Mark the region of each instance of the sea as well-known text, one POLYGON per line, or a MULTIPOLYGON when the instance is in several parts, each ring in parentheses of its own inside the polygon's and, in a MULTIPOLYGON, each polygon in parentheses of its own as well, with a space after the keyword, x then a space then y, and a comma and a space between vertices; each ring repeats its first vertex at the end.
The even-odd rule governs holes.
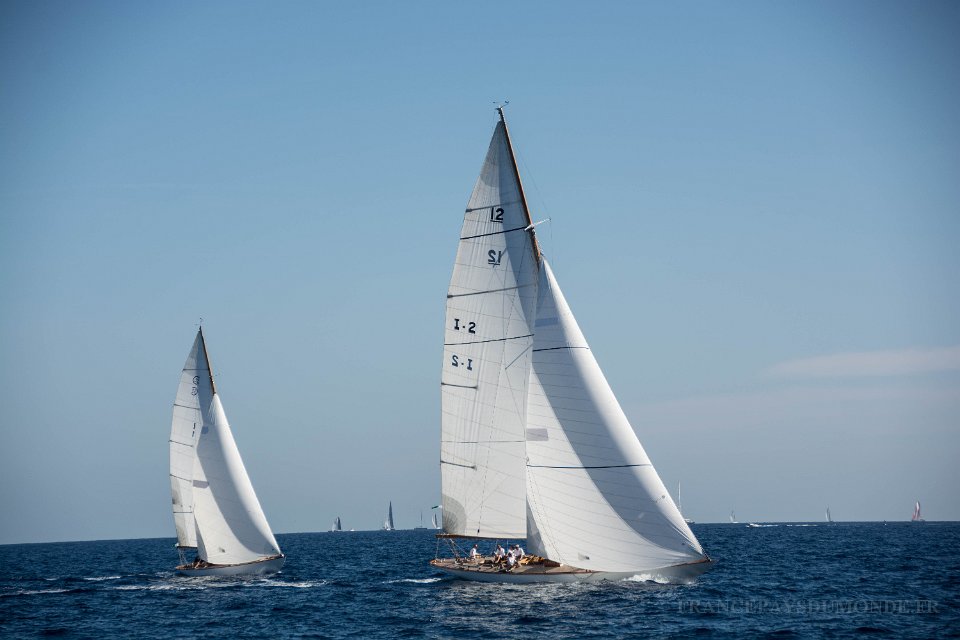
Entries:
POLYGON ((755 527, 744 524, 695 524, 691 527, 717 566, 692 584, 661 584, 642 574, 620 581, 591 584, 514 585, 473 583, 445 577, 427 565, 437 553, 446 554, 448 541, 436 539, 432 530, 280 534, 277 539, 288 558, 282 572, 264 578, 182 578, 172 570, 178 560, 173 538, 9 545, 0 546, 0 637, 5 638, 632 638, 873 638, 939 638, 960 636, 960 523, 778 523, 755 527))

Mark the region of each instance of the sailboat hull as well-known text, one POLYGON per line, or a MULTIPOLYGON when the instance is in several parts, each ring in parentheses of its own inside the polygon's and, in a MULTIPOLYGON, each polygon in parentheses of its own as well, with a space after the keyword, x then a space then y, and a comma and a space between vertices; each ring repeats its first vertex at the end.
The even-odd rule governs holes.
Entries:
POLYGON ((681 584, 690 582, 711 568, 715 562, 708 559, 697 562, 656 569, 621 572, 591 571, 563 565, 556 567, 545 567, 541 565, 530 565, 518 567, 512 571, 503 571, 488 565, 459 564, 453 559, 436 559, 430 562, 433 567, 459 579, 482 582, 519 584, 530 583, 557 583, 619 581, 627 579, 647 580, 659 583, 681 584))
POLYGON ((178 573, 185 576, 231 576, 262 575, 276 572, 281 569, 285 561, 285 556, 281 555, 248 563, 232 565, 219 565, 200 568, 194 568, 190 565, 183 565, 176 568, 178 573))

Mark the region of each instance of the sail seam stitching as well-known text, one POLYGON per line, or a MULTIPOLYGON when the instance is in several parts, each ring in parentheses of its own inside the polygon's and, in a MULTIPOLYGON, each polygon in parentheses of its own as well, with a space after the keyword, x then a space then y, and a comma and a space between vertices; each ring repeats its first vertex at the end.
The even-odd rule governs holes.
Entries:
POLYGON ((482 340, 478 341, 469 342, 453 343, 444 343, 444 346, 459 346, 470 345, 494 342, 504 341, 524 338, 533 337, 535 334, 527 334, 525 335, 495 339, 482 340))

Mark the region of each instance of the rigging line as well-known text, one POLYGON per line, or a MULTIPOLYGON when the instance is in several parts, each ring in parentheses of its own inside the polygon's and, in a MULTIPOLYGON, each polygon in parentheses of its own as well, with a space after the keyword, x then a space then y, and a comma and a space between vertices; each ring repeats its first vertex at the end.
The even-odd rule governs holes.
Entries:
POLYGON ((447 294, 448 299, 452 298, 476 295, 491 293, 495 293, 509 291, 534 286, 533 284, 525 284, 511 287, 473 292, 458 294, 447 294))
POLYGON ((508 206, 520 203, 520 201, 518 200, 513 201, 497 203, 480 207, 466 208, 464 212, 468 213, 476 211, 480 211, 489 209, 493 209, 497 207, 501 207, 508 206))
POLYGON ((642 463, 640 464, 610 465, 594 466, 564 466, 542 465, 534 465, 526 464, 528 468, 566 469, 599 469, 622 468, 653 466, 651 463, 642 463))
POLYGON ((509 233, 515 231, 522 230, 526 230, 530 227, 524 226, 526 227, 519 227, 510 229, 487 233, 463 237, 460 238, 461 241, 466 240, 496 235, 509 233))
POLYGON ((589 346, 562 346, 564 347, 543 348, 537 349, 533 349, 534 352, 547 351, 567 349, 585 349, 589 350, 589 346))
POLYGON ((461 467, 475 470, 477 469, 476 465, 468 465, 464 464, 445 461, 441 459, 441 464, 445 464, 447 465, 461 467))
POLYGON ((534 337, 534 334, 528 334, 526 335, 508 337, 496 339, 492 339, 468 342, 454 343, 444 343, 444 346, 458 346, 478 344, 494 342, 499 342, 530 337, 534 337))

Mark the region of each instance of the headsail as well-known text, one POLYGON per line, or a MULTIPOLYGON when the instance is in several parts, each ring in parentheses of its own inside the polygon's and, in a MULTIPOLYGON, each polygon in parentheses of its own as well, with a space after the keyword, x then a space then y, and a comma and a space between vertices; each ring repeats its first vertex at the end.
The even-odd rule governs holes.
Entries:
POLYGON ((190 380, 196 380, 198 414, 202 418, 196 435, 195 458, 191 477, 196 547, 201 559, 212 564, 223 565, 241 564, 280 554, 279 547, 270 529, 243 464, 214 384, 202 332, 199 332, 187 364, 193 359, 201 372, 190 380))
POLYGON ((542 261, 526 434, 529 522, 528 548, 531 552, 570 565, 591 570, 615 572, 660 568, 704 559, 703 551, 667 492, 604 377, 561 292, 548 264, 542 261))
POLYGON ((442 409, 441 460, 443 527, 447 534, 484 537, 523 538, 526 532, 525 466, 524 433, 538 273, 538 253, 502 112, 465 214, 456 259, 448 291, 441 383, 442 409))

